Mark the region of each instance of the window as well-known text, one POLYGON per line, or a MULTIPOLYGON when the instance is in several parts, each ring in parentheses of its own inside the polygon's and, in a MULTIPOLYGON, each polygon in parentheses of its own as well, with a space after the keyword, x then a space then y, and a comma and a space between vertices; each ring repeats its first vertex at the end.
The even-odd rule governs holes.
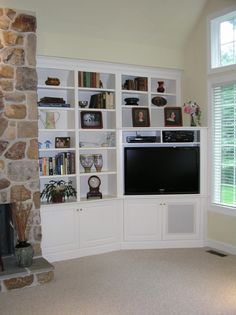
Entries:
POLYGON ((218 17, 211 20, 210 24, 211 42, 211 68, 218 68, 232 65, 236 64, 236 10, 227 14, 218 17))
POLYGON ((212 203, 216 205, 236 207, 236 77, 234 81, 223 82, 212 85, 212 116, 213 120, 212 145, 212 176, 213 174, 212 183, 212 203))

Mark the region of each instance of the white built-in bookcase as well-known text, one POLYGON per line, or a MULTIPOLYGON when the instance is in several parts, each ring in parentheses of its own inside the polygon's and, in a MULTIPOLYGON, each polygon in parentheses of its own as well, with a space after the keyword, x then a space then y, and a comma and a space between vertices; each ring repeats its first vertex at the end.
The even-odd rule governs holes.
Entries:
POLYGON ((164 97, 167 101, 167 106, 181 106, 180 92, 181 72, 177 70, 169 70, 104 63, 48 57, 38 57, 37 63, 38 83, 38 100, 44 97, 61 97, 71 106, 67 108, 55 108, 39 107, 39 142, 43 144, 39 150, 39 157, 53 157, 60 152, 72 152, 75 156, 75 172, 67 175, 40 175, 40 191, 52 179, 57 180, 62 179, 67 181, 71 180, 77 192, 77 199, 69 201, 74 202, 87 201, 86 196, 88 189, 88 178, 92 175, 97 175, 102 180, 100 189, 103 195, 103 199, 110 199, 122 197, 122 174, 118 173, 122 170, 122 145, 120 141, 123 132, 129 130, 136 131, 132 124, 132 111, 133 105, 125 105, 124 98, 135 97, 139 99, 138 106, 148 108, 150 117, 150 127, 144 127, 145 130, 164 128, 164 108, 153 105, 151 99, 156 96, 164 97), (107 91, 113 94, 114 99, 113 108, 81 108, 77 105, 79 101, 90 101, 91 95, 107 91), (90 173, 85 173, 80 163, 80 154, 98 154, 102 154, 104 164, 101 172, 97 173, 93 166, 90 173), (93 129, 82 129, 80 116, 82 111, 97 111, 102 113, 103 128, 93 129), (99 73, 102 87, 91 88, 91 87, 79 87, 79 71, 99 73), (125 80, 133 80, 138 77, 145 77, 147 81, 147 91, 123 89, 125 80), (56 123, 56 129, 45 129, 45 122, 46 112, 54 112, 56 123), (70 148, 59 149, 54 146, 56 137, 70 137, 70 148), (60 79, 60 86, 45 85, 48 77, 60 79), (165 81, 165 93, 157 93, 157 81, 165 81), (46 148, 45 143, 48 139, 51 143, 50 148, 46 148))

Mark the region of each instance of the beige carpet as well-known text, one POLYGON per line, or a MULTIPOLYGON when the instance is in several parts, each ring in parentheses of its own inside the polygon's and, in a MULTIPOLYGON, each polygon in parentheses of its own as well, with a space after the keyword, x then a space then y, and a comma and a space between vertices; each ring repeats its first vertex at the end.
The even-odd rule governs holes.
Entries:
POLYGON ((49 284, 0 294, 0 315, 72 315, 76 314, 83 315, 187 315, 236 315, 236 256, 230 255, 223 258, 207 253, 205 249, 172 249, 168 250, 142 250, 122 251, 87 257, 55 263, 55 280, 49 284))

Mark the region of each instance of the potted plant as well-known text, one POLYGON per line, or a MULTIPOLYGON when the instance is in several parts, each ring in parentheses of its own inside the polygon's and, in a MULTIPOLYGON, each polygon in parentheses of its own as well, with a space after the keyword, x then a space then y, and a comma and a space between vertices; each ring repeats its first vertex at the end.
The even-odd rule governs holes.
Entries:
POLYGON ((52 180, 50 180, 49 183, 45 184, 45 186, 42 192, 41 193, 41 198, 46 198, 47 202, 58 203, 64 202, 66 198, 75 197, 76 197, 77 193, 73 186, 72 185, 72 181, 67 182, 63 180, 58 181, 52 180))
POLYGON ((30 211, 32 207, 32 204, 26 203, 24 205, 24 203, 20 201, 12 204, 11 210, 12 216, 13 226, 15 230, 17 237, 17 243, 15 247, 15 255, 17 262, 18 266, 23 267, 28 267, 32 265, 34 252, 32 245, 27 241, 28 223, 29 219, 30 211))

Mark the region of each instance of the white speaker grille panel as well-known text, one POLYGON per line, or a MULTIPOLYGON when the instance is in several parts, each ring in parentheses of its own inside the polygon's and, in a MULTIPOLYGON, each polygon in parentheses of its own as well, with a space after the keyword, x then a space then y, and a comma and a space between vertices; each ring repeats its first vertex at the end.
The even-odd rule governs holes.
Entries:
POLYGON ((167 225, 168 229, 167 228, 167 233, 194 233, 195 231, 194 216, 195 218, 194 211, 194 205, 188 204, 190 205, 169 205, 168 208, 168 221, 167 225))

